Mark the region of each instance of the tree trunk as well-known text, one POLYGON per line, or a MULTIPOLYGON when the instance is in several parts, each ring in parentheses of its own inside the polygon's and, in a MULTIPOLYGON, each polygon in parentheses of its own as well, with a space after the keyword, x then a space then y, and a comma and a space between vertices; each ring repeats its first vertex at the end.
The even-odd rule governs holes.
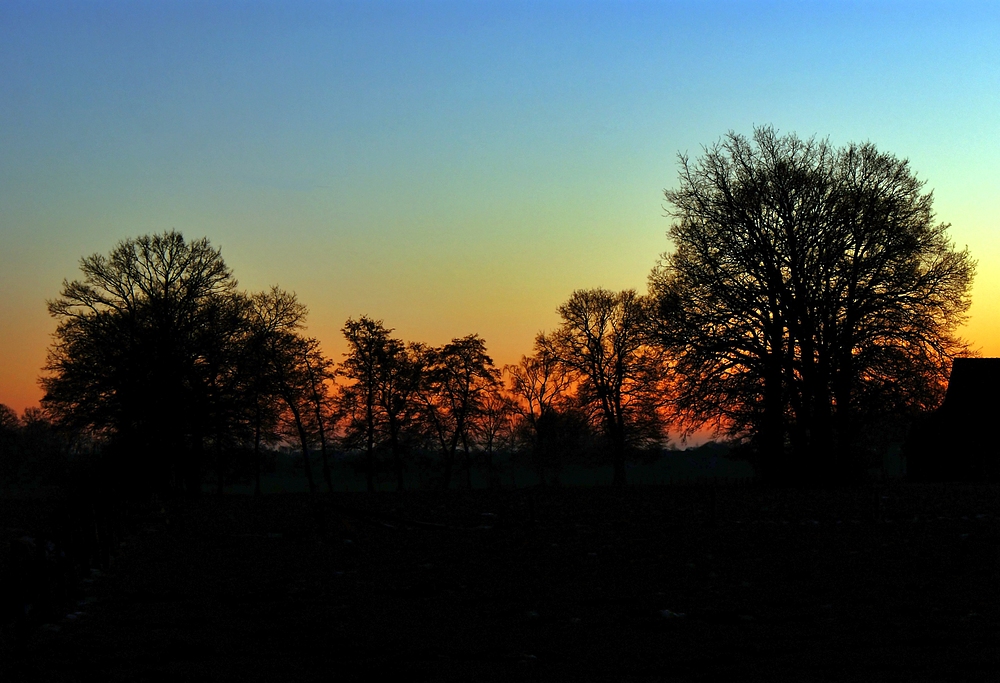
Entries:
POLYGON ((224 493, 224 455, 222 445, 222 440, 221 436, 222 430, 217 421, 216 424, 214 446, 217 476, 216 494, 221 497, 224 493))
POLYGON ((391 419, 389 427, 390 431, 390 445, 397 482, 397 491, 404 491, 404 485, 403 468, 398 435, 398 428, 391 419))
POLYGON ((366 452, 367 478, 367 490, 370 494, 375 492, 375 469, 374 446, 374 415, 371 401, 369 401, 367 408, 367 422, 366 429, 367 433, 366 452))
POLYGON ((222 450, 219 443, 217 441, 214 448, 216 457, 216 467, 217 473, 216 490, 217 496, 222 496, 224 493, 224 482, 223 461, 222 450))
POLYGON ((261 455, 260 451, 261 433, 261 418, 259 402, 258 401, 255 411, 254 454, 255 480, 254 496, 258 498, 261 494, 261 455))
POLYGON ((320 445, 322 460, 323 477, 328 488, 328 493, 333 493, 332 478, 328 458, 325 435, 325 431, 323 427, 320 411, 317 404, 316 413, 320 439, 320 445))
POLYGON ((611 397, 604 398, 605 422, 608 436, 611 442, 613 471, 613 487, 618 488, 624 488, 626 484, 625 445, 625 434, 623 412, 620 404, 617 400, 613 401, 611 397))
POLYGON ((325 435, 325 430, 323 425, 322 410, 322 400, 320 395, 316 388, 317 387, 315 374, 309 361, 308 353, 306 353, 304 359, 312 388, 312 400, 320 441, 320 447, 322 459, 322 468, 323 476, 328 488, 328 493, 333 493, 332 479, 329 466, 325 435))
POLYGON ((788 476, 786 459, 784 453, 784 428, 782 392, 782 360, 776 353, 770 353, 765 360, 766 364, 764 382, 764 412, 762 420, 759 456, 762 473, 766 478, 778 480, 786 479, 788 476))
POLYGON ((452 440, 444 454, 445 456, 445 466, 443 487, 447 491, 450 487, 454 464, 457 451, 457 438, 452 439, 452 440))
POLYGON ((202 462, 204 451, 204 446, 202 438, 199 435, 194 438, 195 445, 191 453, 184 455, 185 464, 185 485, 187 492, 189 498, 197 499, 201 497, 201 472, 200 467, 202 462))
POLYGON ((486 465, 487 469, 488 485, 491 490, 495 489, 497 486, 494 475, 493 452, 493 437, 490 435, 485 452, 486 458, 486 465))
POLYGON ((471 471, 471 462, 470 451, 467 437, 463 434, 462 438, 464 459, 466 490, 472 490, 471 471))
POLYGON ((315 483, 312 474, 309 458, 308 440, 299 410, 290 400, 288 403, 292 413, 300 439, 303 458, 303 463, 310 494, 315 494, 315 483))
POLYGON ((614 474, 613 479, 613 486, 617 488, 623 488, 626 484, 625 452, 623 434, 615 434, 612 438, 612 450, 614 474))

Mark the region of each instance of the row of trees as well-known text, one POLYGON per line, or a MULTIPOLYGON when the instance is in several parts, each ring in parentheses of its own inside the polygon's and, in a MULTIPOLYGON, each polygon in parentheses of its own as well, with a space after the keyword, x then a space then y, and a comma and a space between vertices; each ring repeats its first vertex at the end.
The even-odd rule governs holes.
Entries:
MULTIPOLYGON (((62 295, 48 305, 59 323, 43 380, 45 413, 88 444, 96 443, 109 470, 126 473, 127 482, 144 482, 162 489, 197 491, 210 470, 220 492, 237 458, 252 458, 259 492, 262 448, 292 442, 304 453, 319 451, 324 484, 332 491, 331 460, 333 448, 364 453, 369 491, 375 488, 376 459, 390 458, 398 488, 403 488, 408 457, 417 452, 437 451, 443 466, 442 485, 449 487, 457 471, 464 472, 465 486, 471 486, 471 454, 481 452, 495 482, 494 454, 515 444, 529 453, 544 481, 546 468, 594 435, 606 444, 618 483, 624 483, 626 449, 663 440, 662 390, 654 385, 660 367, 646 337, 649 302, 633 292, 578 291, 559 309, 564 323, 554 333, 537 337, 535 353, 504 369, 495 366, 481 337, 471 334, 438 347, 397 339, 383 323, 363 316, 347 321, 342 331, 349 347, 342 362, 336 364, 303 329, 308 311, 293 295, 278 288, 256 293, 241 292, 220 253, 204 239, 188 242, 177 232, 122 241, 108 256, 96 255, 81 260, 82 280, 64 283, 62 295)), ((302 462, 310 490, 318 488, 309 456, 302 462)))
MULTIPOLYGON (((932 198, 904 161, 866 144, 841 148, 760 127, 751 140, 732 133, 693 162, 682 155, 679 188, 667 192, 672 247, 651 275, 649 293, 579 290, 559 308, 560 326, 536 338, 533 353, 514 365, 497 369, 477 334, 437 347, 396 339, 381 321, 359 316, 342 328, 349 350, 337 364, 304 331, 306 308, 286 291, 243 293, 219 254, 205 239, 187 243, 178 232, 126 240, 110 254, 82 259, 83 280, 64 283, 62 294, 48 306, 59 322, 43 380, 45 412, 63 427, 97 441, 117 467, 131 468, 134 479, 196 490, 206 470, 214 469, 219 490, 232 454, 252 452, 259 471, 261 447, 284 440, 321 453, 324 482, 331 489, 330 447, 363 452, 371 490, 378 457, 386 456, 401 488, 408 459, 417 451, 438 451, 446 487, 460 469, 470 485, 470 454, 480 451, 489 463, 497 449, 517 441, 539 470, 588 442, 598 443, 614 470, 614 484, 624 484, 628 453, 664 442, 668 423, 688 434, 708 425, 739 443, 761 473, 770 478, 813 479, 856 475, 872 452, 901 437, 910 419, 939 402, 952 358, 969 352, 954 330, 964 321, 975 265, 967 251, 956 251, 932 212, 932 198)), ((310 489, 317 488, 308 458, 304 460, 310 489)))
POLYGON ((651 301, 630 290, 618 293, 597 289, 577 291, 558 309, 563 322, 553 333, 537 335, 533 354, 501 369, 495 367, 482 338, 472 334, 436 348, 393 338, 381 322, 362 317, 348 322, 343 331, 350 348, 338 372, 351 382, 340 393, 339 405, 345 417, 343 442, 366 453, 370 488, 376 450, 389 452, 400 488, 403 484, 403 454, 432 442, 443 460, 443 482, 447 488, 461 456, 466 486, 470 486, 470 454, 476 449, 484 456, 487 471, 495 477, 493 458, 498 449, 515 446, 529 455, 543 483, 547 472, 586 448, 593 440, 614 467, 614 483, 624 485, 626 454, 666 443, 665 367, 647 332, 651 301))

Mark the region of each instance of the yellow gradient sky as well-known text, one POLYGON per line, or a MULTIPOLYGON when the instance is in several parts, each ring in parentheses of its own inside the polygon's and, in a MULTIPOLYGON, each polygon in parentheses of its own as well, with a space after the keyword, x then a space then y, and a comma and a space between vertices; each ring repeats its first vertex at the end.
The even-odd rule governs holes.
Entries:
POLYGON ((247 290, 278 284, 295 292, 310 309, 309 329, 336 359, 342 351, 339 329, 350 315, 380 317, 403 338, 436 344, 477 331, 501 365, 529 351, 535 334, 556 324, 555 308, 577 287, 642 288, 659 254, 669 249, 661 191, 676 184, 677 152, 695 154, 731 129, 748 135, 759 123, 841 144, 867 140, 908 160, 935 193, 937 214, 980 263, 971 318, 963 333, 984 355, 1000 355, 1000 4, 967 2, 569 2, 20 2, 0 4, 0 401, 20 411, 40 399, 37 380, 54 324, 44 309, 65 278, 77 278, 80 256, 110 251, 119 239, 172 229, 214 242, 247 290))

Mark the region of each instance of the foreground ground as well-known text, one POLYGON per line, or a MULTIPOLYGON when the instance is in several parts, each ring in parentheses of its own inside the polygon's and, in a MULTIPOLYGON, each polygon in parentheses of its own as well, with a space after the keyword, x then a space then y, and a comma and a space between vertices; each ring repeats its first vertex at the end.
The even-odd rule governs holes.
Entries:
POLYGON ((254 681, 360 679, 505 681, 518 680, 802 680, 960 681, 995 680, 1000 670, 1000 489, 995 487, 899 485, 831 491, 772 491, 746 487, 648 487, 617 494, 607 489, 442 493, 295 495, 211 498, 154 511, 127 539, 112 569, 89 584, 75 613, 35 630, 27 640, 7 649, 6 675, 12 680, 67 681, 219 680, 254 681))

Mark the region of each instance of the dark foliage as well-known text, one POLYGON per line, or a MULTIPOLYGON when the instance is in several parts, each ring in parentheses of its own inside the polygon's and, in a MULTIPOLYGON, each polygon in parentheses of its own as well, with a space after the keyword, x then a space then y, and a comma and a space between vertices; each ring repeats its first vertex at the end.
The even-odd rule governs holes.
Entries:
POLYGON ((867 454, 884 448, 888 439, 902 440, 908 418, 939 403, 951 359, 967 350, 954 331, 964 321, 975 265, 966 250, 957 251, 947 237, 947 225, 935 222, 931 196, 905 162, 866 143, 835 149, 824 141, 779 135, 772 128, 758 128, 751 141, 732 133, 693 161, 682 155, 679 189, 665 192, 674 221, 668 234, 676 250, 665 255, 651 277, 651 288, 658 299, 658 334, 678 374, 674 402, 691 430, 707 422, 750 444, 758 470, 768 477, 820 481, 855 476, 864 469, 867 454))

